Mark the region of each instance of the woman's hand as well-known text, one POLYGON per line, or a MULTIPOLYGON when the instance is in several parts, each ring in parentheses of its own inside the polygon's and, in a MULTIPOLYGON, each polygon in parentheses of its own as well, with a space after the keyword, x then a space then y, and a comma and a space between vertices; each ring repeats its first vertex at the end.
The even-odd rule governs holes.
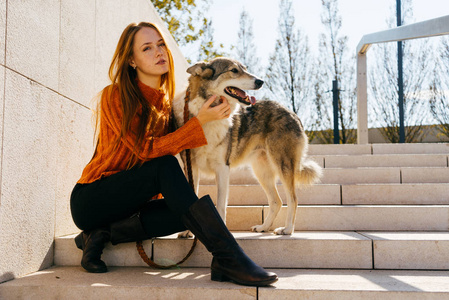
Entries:
POLYGON ((222 103, 214 107, 210 107, 212 103, 216 100, 217 96, 213 95, 205 102, 199 111, 197 117, 202 126, 203 125, 211 121, 224 119, 229 117, 231 112, 230 106, 226 98, 222 96, 220 98, 222 103))

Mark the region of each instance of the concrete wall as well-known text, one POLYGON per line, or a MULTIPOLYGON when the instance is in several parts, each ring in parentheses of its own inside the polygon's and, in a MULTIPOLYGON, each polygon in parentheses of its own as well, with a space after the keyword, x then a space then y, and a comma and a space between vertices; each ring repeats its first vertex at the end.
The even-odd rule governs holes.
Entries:
MULTIPOLYGON (((437 124, 436 126, 424 126, 424 128, 423 129, 425 133, 423 137, 422 143, 437 143, 442 142, 446 143, 449 142, 449 138, 446 136, 440 133, 438 129, 436 128, 437 124)), ((368 133, 369 137, 369 143, 390 143, 383 136, 379 129, 377 128, 370 128, 368 133)))
MULTIPOLYGON (((107 73, 111 58, 121 32, 131 22, 148 21, 158 23, 162 28, 161 22, 149 0, 37 0, 33 1, 3 0, 0 4, 0 167, 0 283, 53 265, 53 237, 78 232, 71 219, 69 204, 70 192, 92 154, 93 148, 93 127, 90 109, 92 99, 108 82, 107 73)), ((186 79, 186 61, 164 27, 169 43, 174 55, 177 72, 177 83, 180 87, 186 79)))
MULTIPOLYGON (((423 128, 424 134, 423 139, 420 143, 449 143, 449 138, 441 133, 437 127, 440 125, 431 125, 429 126, 424 126, 423 128)), ((368 142, 371 144, 385 143, 389 143, 382 134, 379 128, 368 128, 368 142)), ((320 144, 323 142, 316 138, 309 142, 312 144, 320 144)))

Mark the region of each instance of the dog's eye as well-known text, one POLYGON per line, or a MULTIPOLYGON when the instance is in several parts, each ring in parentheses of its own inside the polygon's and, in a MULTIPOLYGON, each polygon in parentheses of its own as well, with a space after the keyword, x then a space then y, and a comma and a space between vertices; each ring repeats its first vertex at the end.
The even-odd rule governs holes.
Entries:
POLYGON ((237 68, 233 68, 231 71, 231 72, 236 73, 238 73, 238 69, 237 68))

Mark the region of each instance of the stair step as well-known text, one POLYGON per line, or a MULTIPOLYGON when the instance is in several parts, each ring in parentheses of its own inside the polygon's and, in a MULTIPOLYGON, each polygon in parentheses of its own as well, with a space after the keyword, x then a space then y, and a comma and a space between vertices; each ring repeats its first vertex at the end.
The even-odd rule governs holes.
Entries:
POLYGON ((449 154, 449 143, 421 143, 393 144, 389 143, 387 144, 369 144, 365 145, 353 144, 328 144, 324 145, 314 144, 309 144, 309 155, 358 155, 375 154, 373 155, 382 154, 449 154))
POLYGON ((373 240, 374 254, 374 269, 414 269, 429 270, 434 269, 445 270, 449 270, 449 232, 427 233, 415 232, 402 233, 398 232, 365 232, 363 235, 373 240))
POLYGON ((323 171, 323 176, 321 179, 321 183, 326 184, 348 184, 379 183, 401 183, 401 172, 400 168, 343 168, 324 168, 323 171))
MULTIPOLYGON (((449 205, 361 205, 353 205, 346 206, 334 205, 332 206, 298 206, 296 219, 295 230, 304 231, 313 230, 326 231, 330 230, 343 231, 365 230, 394 231, 447 231, 449 228, 449 205)), ((265 206, 229 206, 227 209, 227 226, 234 231, 243 231, 248 230, 253 226, 262 223, 263 217, 267 215, 269 207, 265 206)), ((272 230, 277 227, 284 226, 287 211, 287 207, 283 205, 273 225, 272 230)))
MULTIPOLYGON (((247 254, 257 263, 266 268, 302 268, 365 269, 449 269, 449 232, 320 232, 296 232, 289 236, 279 236, 269 233, 233 232, 233 234, 247 254)), ((176 234, 170 236, 154 239, 153 243, 149 240, 143 243, 146 252, 149 257, 154 256, 154 261, 165 266, 181 260, 187 253, 192 244, 192 239, 178 239, 176 234)), ((138 254, 135 243, 126 243, 114 246, 107 244, 102 257, 108 266, 146 266, 138 254)), ((76 248, 74 241, 75 234, 57 238, 55 244, 55 264, 65 266, 78 266, 81 260, 82 251, 76 248)), ((212 256, 200 242, 192 255, 182 266, 187 267, 209 267, 212 256)))
POLYGON ((256 299, 258 288, 241 286, 235 284, 210 281, 210 268, 194 268, 162 270, 157 270, 146 267, 110 267, 108 273, 98 274, 85 272, 81 267, 52 267, 0 285, 0 299, 126 299, 256 299))
POLYGON ((369 167, 447 167, 447 154, 389 154, 387 155, 344 155, 324 156, 324 164, 326 168, 346 168, 369 167))
POLYGON ((449 168, 445 166, 443 167, 376 167, 342 168, 327 168, 323 169, 323 176, 320 183, 323 184, 341 184, 345 185, 350 184, 374 184, 397 183, 449 183, 449 168))
POLYGON ((372 271, 364 270, 275 270, 281 278, 278 282, 274 284, 275 288, 259 288, 258 300, 267 299, 352 299, 377 300, 380 299, 403 300, 448 299, 449 295, 449 273, 441 271, 396 271, 376 270, 372 271))
POLYGON ((342 185, 342 204, 347 205, 449 205, 449 183, 433 184, 418 184, 371 184, 347 185, 342 185))
POLYGON ((402 183, 449 183, 449 167, 437 168, 432 168, 429 167, 425 168, 401 168, 401 177, 402 183))
POLYGON ((415 143, 393 144, 387 143, 389 144, 372 144, 372 152, 374 155, 381 154, 431 154, 444 153, 449 154, 449 143, 415 143))
POLYGON ((372 145, 368 144, 364 145, 354 144, 324 144, 320 145, 316 144, 309 144, 308 155, 359 155, 372 154, 372 145))
MULTIPOLYGON (((305 189, 297 189, 298 200, 300 204, 309 205, 337 205, 341 204, 341 198, 340 185, 329 185, 322 184, 318 185, 314 185, 305 189)), ((250 185, 231 185, 229 189, 229 194, 228 205, 262 205, 267 204, 267 198, 265 193, 261 186, 256 184, 250 185)), ((201 185, 198 192, 199 197, 209 194, 216 203, 217 195, 217 185, 201 185)), ((282 185, 278 184, 277 187, 280 197, 285 201, 285 192, 282 185)))
POLYGON ((30 274, 24 277, 0 284, 0 299, 149 299, 218 299, 260 300, 277 299, 399 299, 449 299, 449 272, 437 271, 350 270, 272 269, 279 275, 279 281, 268 287, 248 287, 226 282, 210 281, 210 268, 187 268, 164 270, 158 270, 141 267, 111 267, 110 272, 102 274, 87 273, 79 267, 62 267, 58 266, 30 274))
POLYGON ((320 182, 322 184, 340 184, 344 185, 351 184, 378 184, 411 183, 449 183, 449 168, 445 166, 443 167, 383 167, 337 168, 327 168, 323 169, 323 176, 320 182))
MULTIPOLYGON (((427 205, 440 205, 449 204, 449 183, 424 184, 418 183, 412 184, 377 184, 335 185, 323 185, 325 184, 314 185, 305 189, 297 189, 298 200, 300 205, 338 205, 342 204, 351 205, 416 205, 420 204, 427 205)), ((265 193, 260 185, 231 185, 229 191, 229 196, 228 205, 234 206, 268 205, 268 201, 265 193)), ((199 197, 209 194, 216 203, 217 197, 217 187, 214 185, 201 185, 199 191, 199 197)), ((284 204, 287 204, 284 190, 282 185, 277 185, 278 191, 284 204)))
MULTIPOLYGON (((347 268, 368 269, 372 268, 372 244, 371 240, 356 232, 296 232, 290 236, 277 236, 270 233, 233 232, 240 245, 254 261, 264 267, 271 268, 347 268)), ((180 260, 186 255, 192 244, 192 239, 178 239, 176 234, 166 237, 155 239, 152 247, 151 241, 145 241, 144 246, 149 257, 152 253, 156 262, 165 265, 172 264, 180 260)), ((139 256, 134 243, 128 243, 115 246, 109 244, 105 249, 102 257, 109 266, 146 266, 139 256)), ((82 252, 75 245, 73 241, 74 235, 57 238, 55 252, 55 265, 79 265, 82 252)), ((192 255, 182 266, 186 267, 209 267, 212 256, 200 242, 192 255)))
MULTIPOLYGON (((400 167, 351 167, 353 168, 328 167, 323 169, 323 176, 320 182, 322 184, 349 184, 372 183, 449 183, 449 167, 445 166, 413 167, 406 166, 400 167)), ((252 173, 250 169, 244 168, 245 169, 232 170, 230 178, 230 185, 258 185, 259 183, 252 173)), ((200 178, 200 185, 216 185, 215 180, 211 178, 200 178)))

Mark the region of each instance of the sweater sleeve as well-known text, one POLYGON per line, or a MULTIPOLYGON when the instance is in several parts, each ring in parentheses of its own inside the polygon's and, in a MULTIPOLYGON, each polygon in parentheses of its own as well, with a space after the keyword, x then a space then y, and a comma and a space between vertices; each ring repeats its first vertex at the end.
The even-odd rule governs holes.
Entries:
MULTIPOLYGON (((141 151, 135 153, 140 160, 147 160, 166 155, 175 155, 186 149, 191 149, 206 145, 207 141, 200 123, 195 116, 175 131, 166 135, 160 137, 148 136, 144 140, 141 151)), ((102 96, 101 121, 105 123, 104 125, 110 127, 116 136, 120 135, 123 114, 120 102, 117 94, 110 97, 102 96)), ((122 137, 122 141, 126 147, 132 151, 136 152, 135 145, 136 137, 133 131, 129 130, 126 136, 122 137)))

